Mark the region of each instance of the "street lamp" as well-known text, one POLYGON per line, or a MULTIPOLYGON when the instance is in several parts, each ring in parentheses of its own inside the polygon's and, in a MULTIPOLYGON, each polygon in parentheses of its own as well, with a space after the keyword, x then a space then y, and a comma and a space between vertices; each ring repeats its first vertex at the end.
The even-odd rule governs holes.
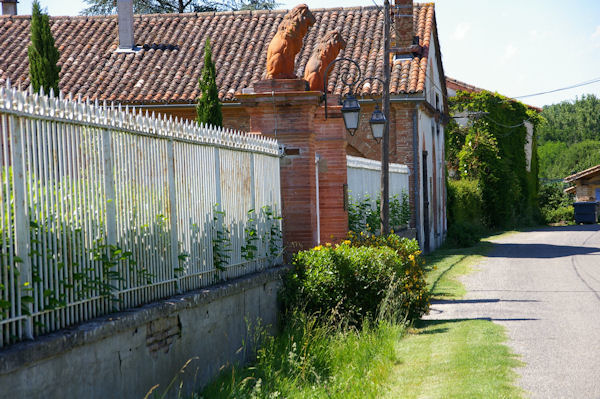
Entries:
POLYGON ((377 104, 369 122, 371 129, 372 134, 375 141, 379 143, 382 138, 384 134, 385 125, 387 121, 385 116, 377 104))
POLYGON ((348 94, 343 101, 341 110, 346 130, 353 136, 358 128, 359 124, 360 112, 360 105, 358 101, 353 94, 348 94))
MULTIPOLYGON (((325 75, 323 93, 324 91, 325 113, 325 118, 328 119, 327 100, 327 87, 328 73, 331 66, 335 63, 341 61, 348 61, 354 64, 358 73, 358 79, 350 79, 348 72, 344 72, 341 77, 342 83, 349 88, 349 93, 346 95, 341 103, 342 107, 341 110, 346 130, 353 137, 359 126, 360 114, 360 105, 354 94, 354 89, 362 87, 365 81, 370 80, 376 80, 384 84, 384 81, 376 77, 367 77, 362 80, 360 78, 362 74, 359 66, 354 60, 346 58, 339 58, 334 60, 327 66, 325 75)), ((387 120, 384 114, 379 108, 377 100, 369 93, 376 105, 375 109, 369 121, 373 137, 378 143, 384 135, 385 127, 387 120)))

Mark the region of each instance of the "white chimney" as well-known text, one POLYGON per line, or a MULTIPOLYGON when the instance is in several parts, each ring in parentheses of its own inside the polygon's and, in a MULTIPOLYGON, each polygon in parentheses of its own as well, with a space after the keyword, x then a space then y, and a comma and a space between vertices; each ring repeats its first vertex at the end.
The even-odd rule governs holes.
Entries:
POLYGON ((17 0, 0 0, 2 4, 2 15, 17 15, 17 0))
POLYGON ((119 41, 119 50, 124 51, 130 51, 135 50, 134 31, 133 4, 133 0, 117 0, 118 25, 119 41))

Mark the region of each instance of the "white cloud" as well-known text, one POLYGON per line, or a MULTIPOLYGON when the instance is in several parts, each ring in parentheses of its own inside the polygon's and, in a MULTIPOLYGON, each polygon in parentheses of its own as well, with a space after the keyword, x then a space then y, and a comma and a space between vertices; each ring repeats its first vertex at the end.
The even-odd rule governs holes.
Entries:
POLYGON ((506 61, 510 60, 512 58, 516 55, 518 49, 511 43, 505 47, 505 49, 503 59, 506 61))
POLYGON ((461 40, 465 38, 471 28, 471 25, 467 23, 459 23, 456 27, 452 37, 455 40, 461 40))
POLYGON ((548 32, 544 31, 539 31, 535 29, 533 29, 529 31, 529 35, 530 39, 534 41, 543 40, 547 38, 548 38, 549 35, 548 32))
POLYGON ((595 30, 590 37, 590 39, 593 47, 594 46, 596 48, 600 48, 600 25, 598 25, 595 30))

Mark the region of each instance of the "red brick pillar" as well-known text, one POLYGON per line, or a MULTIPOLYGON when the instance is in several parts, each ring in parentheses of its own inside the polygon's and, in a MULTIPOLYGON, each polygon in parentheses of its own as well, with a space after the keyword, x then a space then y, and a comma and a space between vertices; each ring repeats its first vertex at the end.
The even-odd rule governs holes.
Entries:
POLYGON ((414 188, 415 186, 415 178, 419 179, 419 174, 415 172, 414 147, 413 136, 414 122, 413 118, 416 111, 414 104, 410 103, 404 104, 394 104, 391 110, 394 114, 392 118, 395 122, 395 130, 394 132, 396 145, 395 152, 395 156, 389 158, 391 162, 407 165, 410 171, 409 180, 409 200, 411 211, 410 227, 416 227, 416 200, 414 188))
POLYGON ((333 107, 328 107, 328 119, 325 119, 324 108, 320 108, 315 116, 316 138, 316 151, 320 159, 318 165, 319 189, 320 227, 321 243, 342 241, 347 236, 348 228, 348 214, 345 208, 345 198, 347 186, 347 171, 346 150, 347 142, 346 137, 347 133, 343 122, 340 105, 333 107))
POLYGON ((316 164, 315 165, 316 135, 314 119, 321 93, 312 91, 305 91, 306 82, 302 80, 271 80, 259 82, 254 85, 254 93, 237 95, 250 118, 250 130, 275 138, 285 147, 285 154, 280 164, 283 229, 284 244, 288 253, 315 246, 318 240, 317 231, 316 164))

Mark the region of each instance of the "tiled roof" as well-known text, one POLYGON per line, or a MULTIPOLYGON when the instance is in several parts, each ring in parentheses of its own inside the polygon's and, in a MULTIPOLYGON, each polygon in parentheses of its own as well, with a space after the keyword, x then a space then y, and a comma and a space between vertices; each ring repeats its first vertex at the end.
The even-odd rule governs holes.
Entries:
MULTIPOLYGON (((117 16, 69 17, 50 17, 51 27, 60 55, 60 87, 62 91, 80 95, 85 98, 133 103, 193 103, 198 96, 197 81, 203 62, 203 50, 205 39, 210 36, 216 65, 219 94, 222 101, 235 101, 235 94, 262 78, 265 67, 267 46, 287 10, 269 11, 135 15, 135 40, 141 50, 134 54, 114 53, 118 45, 117 16)), ((375 7, 356 7, 311 10, 318 20, 305 37, 304 46, 296 60, 297 76, 303 76, 304 67, 318 41, 327 31, 338 28, 347 42, 347 47, 339 55, 357 60, 365 76, 381 76, 383 63, 383 14, 375 7)), ((30 33, 30 16, 0 16, 0 85, 8 78, 25 89, 29 84, 27 51, 30 33)), ((423 92, 430 37, 435 24, 433 4, 414 4, 415 30, 423 47, 422 56, 411 60, 394 62, 391 85, 391 94, 423 92)), ((330 74, 329 90, 339 95, 343 87, 339 77, 345 63, 339 62, 330 74)), ((375 80, 371 87, 365 84, 361 94, 380 93, 381 87, 375 80)))
POLYGON ((562 180, 566 183, 573 182, 580 179, 584 178, 588 178, 598 174, 600 174, 600 165, 595 166, 587 169, 571 175, 566 177, 562 180))
MULTIPOLYGON (((478 93, 484 91, 488 91, 488 90, 480 88, 453 78, 446 76, 446 86, 448 90, 461 91, 465 91, 471 93, 478 93)), ((540 113, 543 111, 542 108, 526 104, 523 104, 530 109, 540 113)))

